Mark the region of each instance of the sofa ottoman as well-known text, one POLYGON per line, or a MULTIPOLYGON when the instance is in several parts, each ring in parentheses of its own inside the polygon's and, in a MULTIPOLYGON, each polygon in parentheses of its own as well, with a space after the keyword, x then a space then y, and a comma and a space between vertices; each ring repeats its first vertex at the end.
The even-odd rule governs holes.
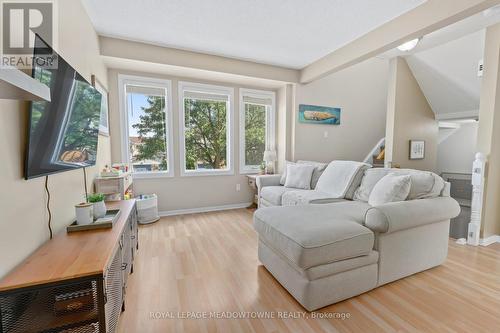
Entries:
POLYGON ((309 311, 314 310, 373 289, 377 285, 378 263, 378 254, 374 249, 374 233, 360 223, 369 207, 366 203, 358 202, 332 204, 328 210, 326 205, 313 205, 283 209, 272 207, 260 209, 254 214, 254 226, 259 235, 259 259, 267 269, 288 291, 291 295, 309 311))

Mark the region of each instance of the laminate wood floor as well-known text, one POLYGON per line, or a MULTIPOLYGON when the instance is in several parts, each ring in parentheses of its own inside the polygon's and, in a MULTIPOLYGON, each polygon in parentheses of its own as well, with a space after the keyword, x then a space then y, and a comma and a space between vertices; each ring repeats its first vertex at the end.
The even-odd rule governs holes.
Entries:
POLYGON ((163 218, 157 223, 140 227, 140 246, 133 273, 129 279, 126 298, 126 310, 120 317, 119 332, 294 332, 500 332, 500 244, 483 247, 460 246, 450 241, 448 259, 444 265, 389 284, 359 296, 308 314, 266 270, 257 260, 257 236, 252 227, 252 210, 241 209, 228 211, 186 215, 163 218), (284 318, 291 315, 299 318, 284 318))

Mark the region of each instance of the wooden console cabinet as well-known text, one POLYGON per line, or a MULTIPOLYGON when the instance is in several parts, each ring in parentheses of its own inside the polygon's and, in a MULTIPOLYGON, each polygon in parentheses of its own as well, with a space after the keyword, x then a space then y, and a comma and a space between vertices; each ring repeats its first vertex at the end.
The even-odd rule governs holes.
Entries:
POLYGON ((106 203, 109 209, 120 209, 121 213, 113 228, 80 232, 68 234, 64 231, 57 234, 54 238, 43 245, 4 278, 0 282, 0 332, 62 332, 67 333, 114 332, 117 326, 119 315, 125 307, 124 300, 128 275, 133 271, 133 262, 138 246, 138 233, 135 200, 106 203))

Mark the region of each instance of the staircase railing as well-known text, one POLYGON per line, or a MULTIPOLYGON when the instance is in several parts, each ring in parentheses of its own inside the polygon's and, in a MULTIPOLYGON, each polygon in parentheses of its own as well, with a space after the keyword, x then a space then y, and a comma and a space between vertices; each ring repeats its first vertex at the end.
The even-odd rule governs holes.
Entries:
POLYGON ((374 147, 368 154, 363 161, 364 163, 368 163, 371 164, 373 160, 373 156, 378 153, 379 148, 385 144, 385 137, 379 140, 379 141, 374 147))

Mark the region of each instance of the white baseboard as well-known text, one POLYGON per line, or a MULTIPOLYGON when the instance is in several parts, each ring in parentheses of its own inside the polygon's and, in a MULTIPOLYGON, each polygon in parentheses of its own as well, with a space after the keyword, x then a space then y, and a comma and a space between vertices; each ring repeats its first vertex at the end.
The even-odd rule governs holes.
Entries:
POLYGON ((493 235, 486 238, 480 239, 480 245, 482 246, 486 246, 490 245, 494 243, 500 242, 500 235, 493 235))
POLYGON ((232 204, 228 205, 216 206, 203 207, 197 208, 184 209, 165 211, 160 211, 159 216, 163 217, 170 216, 188 214, 200 213, 226 210, 246 208, 252 205, 252 202, 245 202, 247 203, 232 204))

